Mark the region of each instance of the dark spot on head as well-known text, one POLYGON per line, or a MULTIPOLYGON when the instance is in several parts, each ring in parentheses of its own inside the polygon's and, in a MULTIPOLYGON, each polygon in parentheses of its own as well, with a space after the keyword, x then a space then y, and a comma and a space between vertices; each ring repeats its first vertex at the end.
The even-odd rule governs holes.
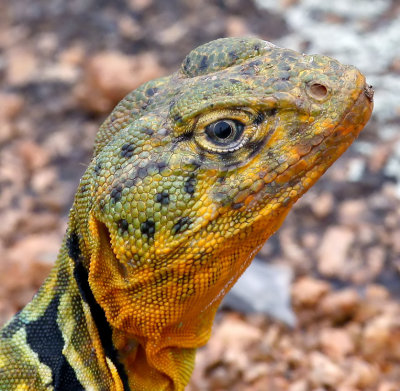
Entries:
POLYGON ((163 192, 156 194, 155 200, 157 201, 155 202, 161 203, 163 205, 168 205, 170 201, 169 194, 167 191, 163 191, 163 192))
POLYGON ((160 128, 157 132, 157 134, 161 136, 165 136, 169 135, 170 131, 169 129, 165 128, 160 128))
POLYGON ((183 66, 183 67, 185 71, 185 73, 188 69, 188 68, 190 65, 191 60, 190 57, 187 57, 183 66))
POLYGON ((149 219, 142 223, 141 224, 140 229, 142 233, 143 234, 147 235, 150 238, 154 237, 155 231, 155 223, 153 220, 149 219))
POLYGON ((123 157, 128 158, 132 156, 135 148, 132 144, 128 143, 125 143, 121 148, 120 156, 123 157))
POLYGON ((202 70, 206 69, 208 66, 208 57, 205 55, 204 55, 201 60, 199 67, 202 70))
POLYGON ((261 60, 257 59, 255 60, 254 60, 251 62, 250 62, 249 66, 253 67, 257 67, 261 65, 262 65, 263 62, 261 60))
POLYGON ((69 236, 67 237, 66 241, 66 245, 68 252, 69 257, 75 262, 76 262, 80 261, 81 251, 79 243, 79 237, 77 233, 75 232, 71 232, 69 236))
POLYGON ((148 135, 150 136, 153 135, 154 131, 154 130, 150 128, 146 128, 142 130, 144 131, 143 132, 148 135))
POLYGON ((221 174, 219 177, 218 175, 217 182, 221 184, 225 183, 226 177, 224 174, 221 174))
POLYGON ((284 62, 280 62, 282 63, 279 63, 278 67, 280 70, 289 71, 291 70, 291 66, 288 64, 284 62))
POLYGON ((284 72, 280 73, 280 78, 282 81, 286 81, 290 79, 290 73, 288 72, 284 72))
POLYGON ((236 203, 232 205, 232 209, 236 210, 242 208, 244 205, 244 203, 242 202, 238 203, 236 203))
POLYGON ((278 110, 276 109, 278 108, 274 108, 269 110, 265 113, 269 116, 275 116, 278 110))
POLYGON ((148 103, 143 103, 141 107, 142 111, 143 110, 147 109, 148 105, 148 103))
POLYGON ((218 88, 217 89, 221 87, 222 87, 223 84, 219 82, 215 82, 217 83, 214 83, 214 88, 218 88))
POLYGON ((176 114, 173 118, 174 121, 178 123, 182 121, 182 116, 178 114, 176 114))
POLYGON ((122 195, 122 191, 123 189, 121 184, 119 184, 111 191, 110 196, 111 198, 114 203, 118 202, 121 199, 122 195))
POLYGON ((240 81, 236 79, 229 79, 230 82, 236 84, 236 83, 240 83, 240 81))
POLYGON ((149 96, 153 96, 158 90, 158 88, 154 87, 152 88, 148 88, 146 91, 146 95, 149 96))
POLYGON ((129 224, 127 220, 126 219, 122 219, 117 222, 117 224, 119 229, 123 232, 124 232, 128 231, 129 227, 129 224))
POLYGON ((240 57, 233 51, 232 51, 228 53, 229 56, 232 60, 236 60, 240 57))
POLYGON ((124 187, 129 188, 133 187, 135 185, 136 181, 137 178, 129 178, 124 181, 124 187))
POLYGON ((190 225, 192 222, 190 218, 188 217, 181 217, 173 227, 172 230, 172 234, 182 233, 183 232, 187 229, 188 229, 190 225))
POLYGON ((265 117, 264 113, 260 112, 259 112, 254 120, 254 122, 252 122, 256 125, 259 125, 264 121, 265 117))
POLYGON ((147 177, 148 173, 148 167, 146 166, 144 167, 142 167, 138 168, 138 169, 136 173, 137 178, 145 179, 143 178, 147 177))
POLYGON ((161 172, 168 166, 167 162, 163 161, 159 161, 161 162, 157 162, 156 165, 159 170, 159 172, 161 172))
POLYGON ((195 192, 196 183, 196 179, 194 175, 191 175, 186 181, 184 185, 184 189, 186 193, 190 194, 192 197, 195 192))
POLYGON ((259 44, 255 44, 254 46, 254 50, 258 53, 260 49, 260 48, 259 44))
POLYGON ((110 118, 110 119, 113 123, 117 118, 115 114, 112 114, 110 118))
POLYGON ((143 179, 147 177, 148 175, 152 175, 155 173, 159 173, 160 171, 157 163, 151 161, 148 163, 143 167, 138 168, 137 172, 136 173, 136 177, 139 178, 143 179))
POLYGON ((100 162, 98 162, 94 167, 94 171, 95 175, 99 175, 102 167, 100 162))

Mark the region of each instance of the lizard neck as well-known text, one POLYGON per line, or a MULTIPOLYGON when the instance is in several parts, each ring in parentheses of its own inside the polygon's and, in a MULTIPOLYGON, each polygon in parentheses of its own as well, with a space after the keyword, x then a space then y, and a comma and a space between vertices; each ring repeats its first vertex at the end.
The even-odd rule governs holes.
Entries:
MULTIPOLYGON (((217 302, 203 310, 193 304, 192 311, 185 316, 178 314, 176 321, 163 325, 158 319, 131 315, 123 316, 126 311, 134 309, 137 305, 130 289, 119 289, 115 282, 116 275, 120 275, 121 269, 110 245, 109 239, 102 227, 89 224, 94 240, 88 242, 86 234, 74 220, 75 215, 71 214, 69 227, 65 244, 63 263, 68 265, 70 277, 75 286, 75 292, 80 298, 90 337, 103 355, 102 360, 110 367, 109 371, 124 385, 120 390, 165 391, 183 391, 189 381, 194 365, 196 349, 206 343, 209 338, 212 324, 218 304, 217 302)), ((151 303, 144 309, 140 301, 138 309, 151 315, 154 310, 151 303)), ((166 313, 173 312, 173 307, 165 309, 166 313)))

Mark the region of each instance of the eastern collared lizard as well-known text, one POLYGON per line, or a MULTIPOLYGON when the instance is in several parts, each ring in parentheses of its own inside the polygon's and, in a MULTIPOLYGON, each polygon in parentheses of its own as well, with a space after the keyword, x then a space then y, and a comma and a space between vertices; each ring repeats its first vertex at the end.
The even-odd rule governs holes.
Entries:
POLYGON ((80 183, 70 215, 68 229, 56 263, 49 276, 33 300, 2 329, 0 344, 0 390, 89 390, 182 391, 188 382, 193 368, 196 349, 207 342, 218 305, 269 236, 278 229, 291 207, 347 148, 366 124, 372 111, 372 90, 358 70, 324 56, 300 54, 254 38, 217 39, 190 52, 176 73, 144 84, 120 102, 98 131, 93 158, 80 183))

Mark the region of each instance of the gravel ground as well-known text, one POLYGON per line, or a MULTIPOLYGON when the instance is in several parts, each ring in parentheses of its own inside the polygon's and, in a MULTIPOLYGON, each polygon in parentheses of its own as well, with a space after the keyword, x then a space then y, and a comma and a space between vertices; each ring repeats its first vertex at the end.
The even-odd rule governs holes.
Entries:
POLYGON ((96 130, 114 105, 129 91, 145 81, 175 70, 186 53, 201 43, 224 36, 255 35, 283 46, 309 53, 324 53, 359 67, 376 90, 374 116, 359 139, 296 206, 277 235, 270 239, 258 256, 266 262, 291 269, 294 278, 291 291, 293 308, 297 318, 295 326, 289 327, 261 314, 243 314, 226 311, 218 313, 213 335, 208 345, 199 352, 190 390, 355 391, 359 390, 398 391, 400 387, 400 103, 398 96, 400 85, 400 2, 395 0, 364 0, 325 2, 313 0, 258 1, 226 0, 195 2, 187 0, 124 0, 112 1, 98 0, 44 1, 15 0, 0 3, 0 261, 0 325, 8 319, 30 299, 47 274, 57 254, 66 225, 66 218, 77 184, 90 158, 96 130))

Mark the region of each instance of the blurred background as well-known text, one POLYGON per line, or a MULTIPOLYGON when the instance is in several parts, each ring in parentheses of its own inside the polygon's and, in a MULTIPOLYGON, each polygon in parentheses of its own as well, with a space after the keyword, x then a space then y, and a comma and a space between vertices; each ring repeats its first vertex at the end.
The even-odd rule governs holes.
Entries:
POLYGON ((199 352, 190 390, 290 391, 357 390, 399 391, 400 387, 400 114, 400 0, 338 0, 331 2, 312 0, 219 0, 198 2, 187 0, 52 0, 0 1, 0 325, 6 321, 30 299, 47 274, 55 259, 66 227, 67 217, 79 179, 90 159, 95 133, 107 114, 124 95, 145 81, 175 71, 191 48, 220 37, 255 35, 276 44, 307 53, 322 53, 359 67, 376 91, 374 116, 354 145, 297 204, 278 233, 267 242, 254 266, 245 275, 218 315, 210 343, 199 352))

